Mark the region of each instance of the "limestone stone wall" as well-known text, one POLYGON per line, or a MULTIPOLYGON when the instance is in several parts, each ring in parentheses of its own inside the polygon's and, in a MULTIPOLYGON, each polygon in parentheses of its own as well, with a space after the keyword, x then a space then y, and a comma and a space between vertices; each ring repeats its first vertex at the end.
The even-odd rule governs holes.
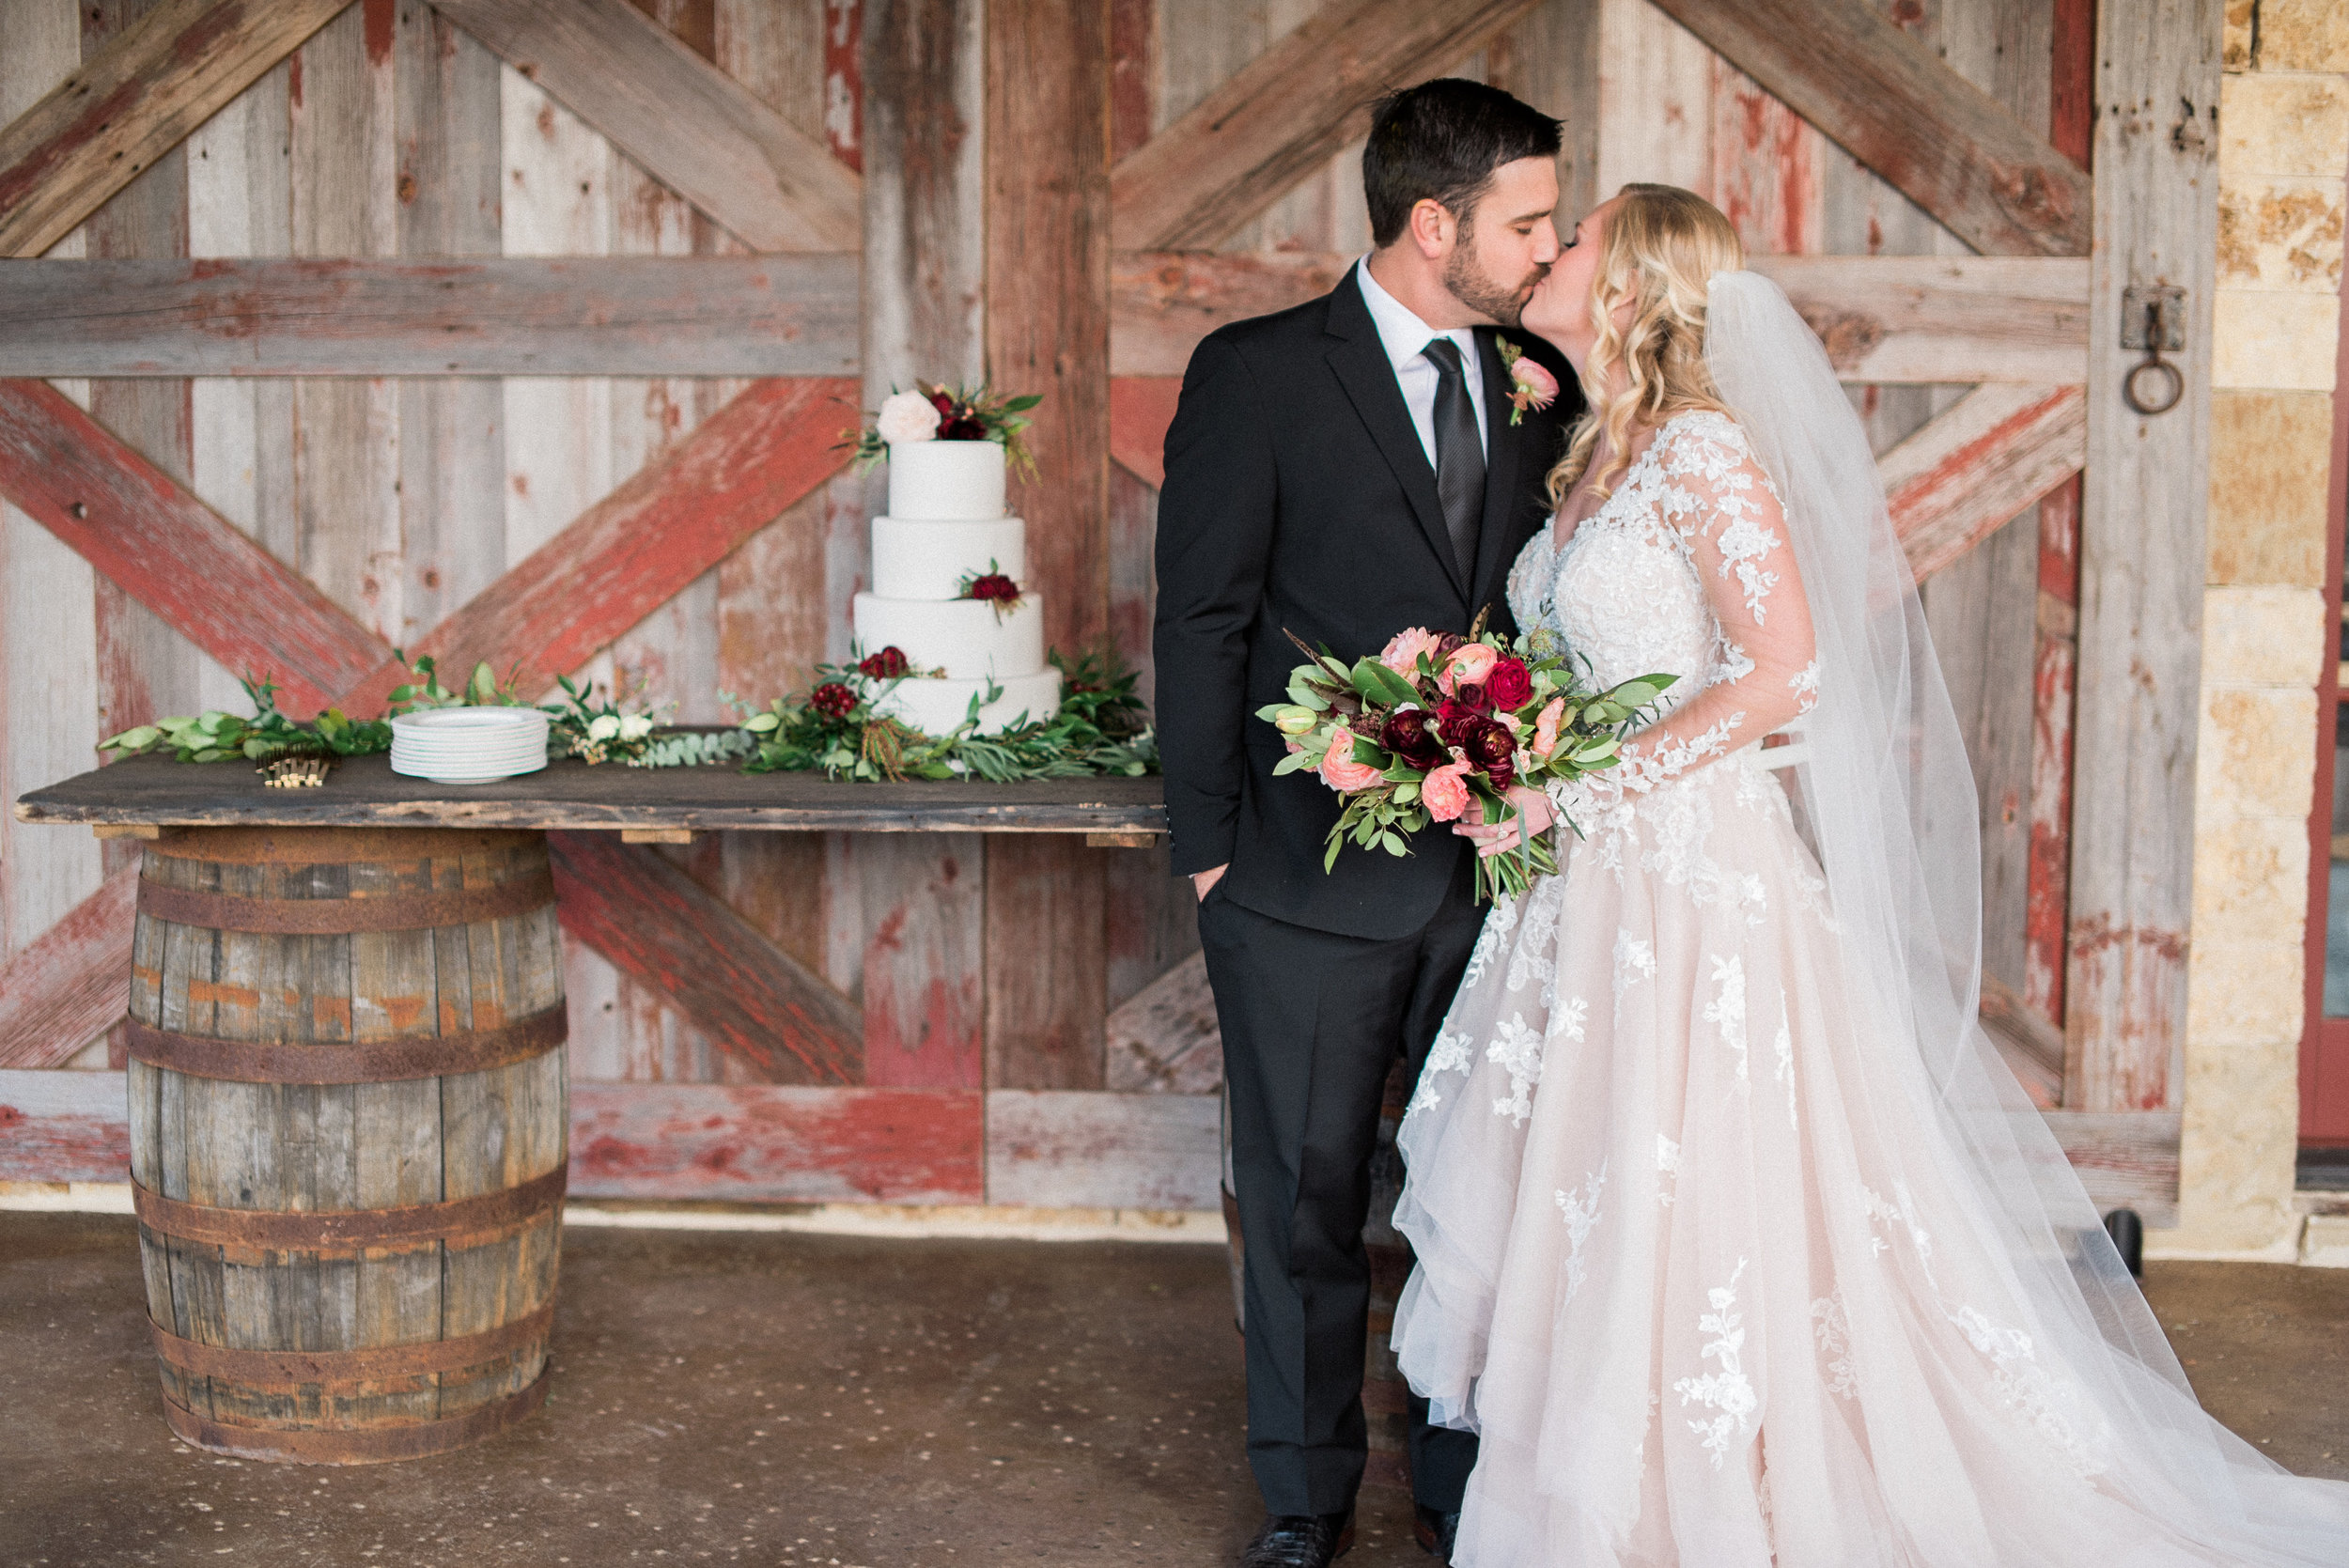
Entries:
POLYGON ((2344 174, 2349 172, 2349 8, 2339 0, 2229 0, 2220 122, 2219 213, 2208 552, 2180 1229, 2150 1238, 2156 1252, 2293 1258, 2301 1254, 2301 1220, 2293 1204, 2299 1043, 2304 1020, 2305 933, 2319 680, 2333 645, 2325 597, 2326 514, 2342 258, 2344 174))

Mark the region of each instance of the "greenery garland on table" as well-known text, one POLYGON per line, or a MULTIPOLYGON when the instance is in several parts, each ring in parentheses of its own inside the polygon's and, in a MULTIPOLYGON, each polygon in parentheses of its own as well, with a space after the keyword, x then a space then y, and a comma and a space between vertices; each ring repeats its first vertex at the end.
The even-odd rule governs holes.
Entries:
MULTIPOLYGON (((714 731, 661 726, 650 713, 629 711, 560 676, 561 700, 539 706, 550 717, 550 749, 594 765, 615 760, 630 767, 660 768, 740 763, 746 772, 822 770, 830 778, 865 781, 974 777, 993 782, 1109 774, 1138 776, 1158 770, 1157 747, 1131 674, 1112 654, 1089 653, 1073 661, 1050 656, 1065 678, 1062 704, 1053 717, 987 735, 978 734, 978 712, 999 689, 974 696, 964 722, 947 737, 929 737, 877 711, 877 705, 903 680, 924 678, 896 648, 885 648, 848 666, 818 666, 811 688, 756 711, 728 693, 721 698, 748 716, 742 726, 714 731)), ((276 708, 277 683, 258 676, 241 682, 257 711, 251 719, 216 710, 135 727, 101 742, 100 748, 124 756, 168 751, 180 762, 209 763, 240 757, 264 766, 283 758, 365 755, 390 751, 393 717, 420 709, 461 706, 531 706, 516 691, 517 671, 501 681, 487 662, 477 664, 461 691, 441 686, 431 657, 409 665, 412 679, 392 691, 385 718, 358 722, 333 706, 306 722, 276 708)))

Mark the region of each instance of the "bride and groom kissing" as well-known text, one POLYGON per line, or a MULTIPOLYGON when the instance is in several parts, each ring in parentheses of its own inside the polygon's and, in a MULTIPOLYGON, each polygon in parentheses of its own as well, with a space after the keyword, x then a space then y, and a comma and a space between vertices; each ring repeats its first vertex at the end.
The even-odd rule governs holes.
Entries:
POLYGON ((1190 878, 1223 1040, 1244 1272, 1249 1459, 1268 1512, 1243 1568, 1319 1568, 1348 1549, 1367 1445, 1361 1393, 1371 1271, 1362 1240, 1383 1084, 1399 1056, 1416 1087, 1398 1139, 1408 1176, 1394 1219, 1417 1256, 1392 1336, 1411 1392, 1408 1450, 1420 1545, 1459 1564, 1756 1568, 1818 1565, 2349 1564, 2349 1485, 2293 1479, 2205 1416, 2060 1150, 1976 1025, 1980 864, 1971 775, 1864 435, 1814 338, 1709 203, 1670 186, 1630 185, 1558 236, 1558 123, 1494 87, 1439 79, 1381 100, 1362 156, 1374 250, 1325 298, 1213 333, 1192 357, 1167 441, 1158 531, 1157 703, 1175 871, 1190 878), (1323 848, 1344 801, 1250 715, 1284 698, 1297 636, 1352 663, 1408 629, 1463 632, 1481 615, 1499 631, 1550 631, 1600 689, 1655 671, 1680 677, 1612 768, 1545 791, 1517 786, 1509 821, 1420 833, 1408 855, 1323 848), (1474 897, 1474 858, 1512 848, 1519 831, 1552 834, 1561 870, 1486 908, 1474 897), (1509 374, 1522 353, 1569 391, 1543 408, 1509 374), (1765 768, 1763 737, 1794 727, 1809 741, 1798 768, 1765 768))

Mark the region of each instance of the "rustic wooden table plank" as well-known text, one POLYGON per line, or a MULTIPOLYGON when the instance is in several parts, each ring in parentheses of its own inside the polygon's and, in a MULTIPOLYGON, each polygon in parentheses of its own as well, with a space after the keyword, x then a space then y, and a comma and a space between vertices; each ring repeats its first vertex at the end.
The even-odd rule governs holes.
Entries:
POLYGON ((272 789, 241 763, 180 764, 160 756, 130 759, 26 794, 14 804, 18 819, 28 823, 316 827, 388 826, 593 830, 656 827, 716 830, 801 830, 863 831, 1163 832, 1162 781, 1157 777, 1049 780, 999 784, 981 782, 836 783, 804 773, 746 775, 731 766, 646 770, 565 760, 536 773, 488 784, 450 786, 393 774, 384 756, 342 759, 319 789, 272 789))

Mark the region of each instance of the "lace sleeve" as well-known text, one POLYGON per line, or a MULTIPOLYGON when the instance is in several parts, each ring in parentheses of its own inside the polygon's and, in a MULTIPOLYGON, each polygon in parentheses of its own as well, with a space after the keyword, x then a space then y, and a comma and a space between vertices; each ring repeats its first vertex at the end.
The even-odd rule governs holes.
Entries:
POLYGON ((1812 627, 1778 492, 1734 423, 1720 414, 1701 414, 1675 421, 1657 440, 1670 443, 1659 458, 1666 481, 1660 500, 1665 519, 1680 535, 1704 586, 1717 627, 1712 664, 1701 691, 1626 744, 1623 763, 1610 771, 1622 790, 1645 791, 1721 757, 1810 711, 1818 698, 1818 670, 1812 627))

